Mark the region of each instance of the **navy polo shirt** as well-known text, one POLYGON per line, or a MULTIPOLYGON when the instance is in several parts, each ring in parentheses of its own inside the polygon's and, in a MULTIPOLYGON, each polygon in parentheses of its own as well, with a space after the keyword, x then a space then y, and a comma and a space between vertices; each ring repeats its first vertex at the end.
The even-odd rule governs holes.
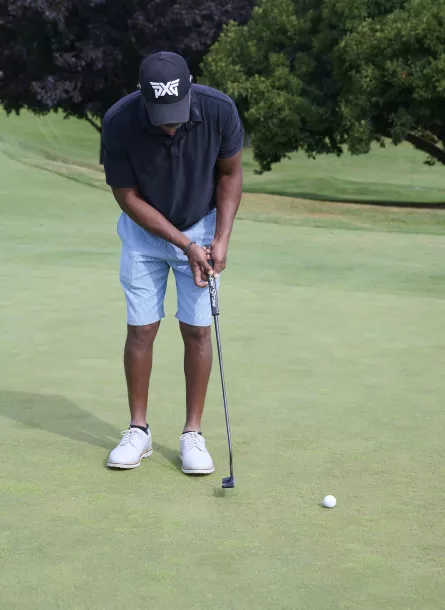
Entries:
POLYGON ((233 101, 223 93, 206 86, 192 85, 190 120, 178 129, 174 137, 169 136, 162 129, 151 124, 140 91, 135 92, 118 101, 104 116, 102 133, 104 152, 104 162, 107 184, 116 188, 138 187, 142 198, 155 208, 176 227, 182 232, 200 220, 216 207, 216 182, 215 165, 218 158, 230 158, 240 151, 243 145, 243 128, 233 101))

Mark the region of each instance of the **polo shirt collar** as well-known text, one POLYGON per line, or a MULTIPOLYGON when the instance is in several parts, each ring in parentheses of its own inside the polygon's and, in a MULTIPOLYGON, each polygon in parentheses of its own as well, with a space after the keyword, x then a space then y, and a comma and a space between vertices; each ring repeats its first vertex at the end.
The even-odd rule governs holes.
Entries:
MULTIPOLYGON (((162 134, 163 132, 160 127, 154 126, 150 123, 142 94, 140 94, 139 102, 138 117, 139 123, 142 130, 155 134, 162 134)), ((192 89, 191 98, 190 119, 185 125, 188 131, 197 123, 202 123, 202 117, 199 99, 192 89)))
POLYGON ((195 123, 202 123, 202 117, 199 98, 195 93, 192 87, 191 96, 190 120, 186 124, 186 129, 191 129, 195 123))

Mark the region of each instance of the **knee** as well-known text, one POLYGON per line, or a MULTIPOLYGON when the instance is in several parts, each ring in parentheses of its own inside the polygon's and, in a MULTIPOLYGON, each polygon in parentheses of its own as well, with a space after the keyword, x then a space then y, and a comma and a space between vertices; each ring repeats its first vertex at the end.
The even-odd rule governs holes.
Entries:
POLYGON ((193 326, 187 324, 181 323, 181 330, 184 342, 191 342, 200 344, 204 344, 210 342, 211 338, 211 326, 207 327, 193 326))
POLYGON ((157 324, 153 324, 142 326, 134 326, 128 325, 127 336, 127 341, 132 344, 141 346, 148 347, 152 345, 156 336, 159 327, 159 323, 155 323, 157 324))

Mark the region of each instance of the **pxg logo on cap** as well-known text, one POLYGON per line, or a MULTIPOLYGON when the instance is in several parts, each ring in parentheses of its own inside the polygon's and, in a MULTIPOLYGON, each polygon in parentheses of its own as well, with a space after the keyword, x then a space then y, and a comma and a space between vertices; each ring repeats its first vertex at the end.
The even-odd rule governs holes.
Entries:
POLYGON ((155 126, 178 123, 185 123, 189 120, 190 112, 190 101, 191 77, 185 60, 177 54, 168 52, 160 52, 145 58, 141 64, 139 71, 139 77, 140 87, 151 123, 155 126))
POLYGON ((152 86, 155 93, 155 97, 156 99, 162 96, 167 95, 173 95, 178 96, 178 88, 180 80, 181 79, 177 79, 166 83, 158 82, 150 82, 151 86, 152 86))

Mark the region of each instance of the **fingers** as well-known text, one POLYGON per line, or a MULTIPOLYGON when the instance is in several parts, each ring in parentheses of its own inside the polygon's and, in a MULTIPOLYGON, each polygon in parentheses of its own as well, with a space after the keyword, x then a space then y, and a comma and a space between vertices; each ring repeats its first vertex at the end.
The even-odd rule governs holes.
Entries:
MULTIPOLYGON (((213 274, 216 278, 218 274, 214 272, 214 267, 210 266, 211 254, 211 248, 203 245, 201 249, 196 248, 196 250, 192 253, 191 251, 189 259, 192 270, 195 285, 202 288, 206 287, 208 284, 208 276, 213 274)), ((222 270, 225 266, 225 264, 218 265, 218 269, 222 270)))
POLYGON ((204 280, 202 274, 202 270, 199 264, 196 263, 191 266, 195 285, 202 288, 206 287, 208 285, 207 281, 204 280))
POLYGON ((192 246, 188 254, 189 261, 193 276, 195 285, 202 288, 206 287, 208 284, 208 275, 213 273, 213 270, 207 261, 206 248, 204 247, 200 247, 192 246))
POLYGON ((209 264, 211 249, 203 245, 202 249, 204 252, 204 257, 200 258, 198 262, 202 269, 203 274, 204 274, 206 278, 206 280, 208 275, 213 275, 213 269, 211 265, 209 264))
POLYGON ((224 258, 220 259, 218 257, 219 249, 217 253, 217 248, 212 249, 212 246, 202 246, 203 249, 206 255, 206 260, 207 262, 211 260, 213 264, 212 269, 213 275, 217 278, 222 271, 226 268, 226 258, 224 254, 224 258))
POLYGON ((200 263, 205 274, 206 273, 208 275, 213 275, 214 273, 213 269, 209 263, 207 258, 200 263))
POLYGON ((208 274, 206 273, 200 268, 201 278, 203 282, 207 285, 208 279, 208 274))

